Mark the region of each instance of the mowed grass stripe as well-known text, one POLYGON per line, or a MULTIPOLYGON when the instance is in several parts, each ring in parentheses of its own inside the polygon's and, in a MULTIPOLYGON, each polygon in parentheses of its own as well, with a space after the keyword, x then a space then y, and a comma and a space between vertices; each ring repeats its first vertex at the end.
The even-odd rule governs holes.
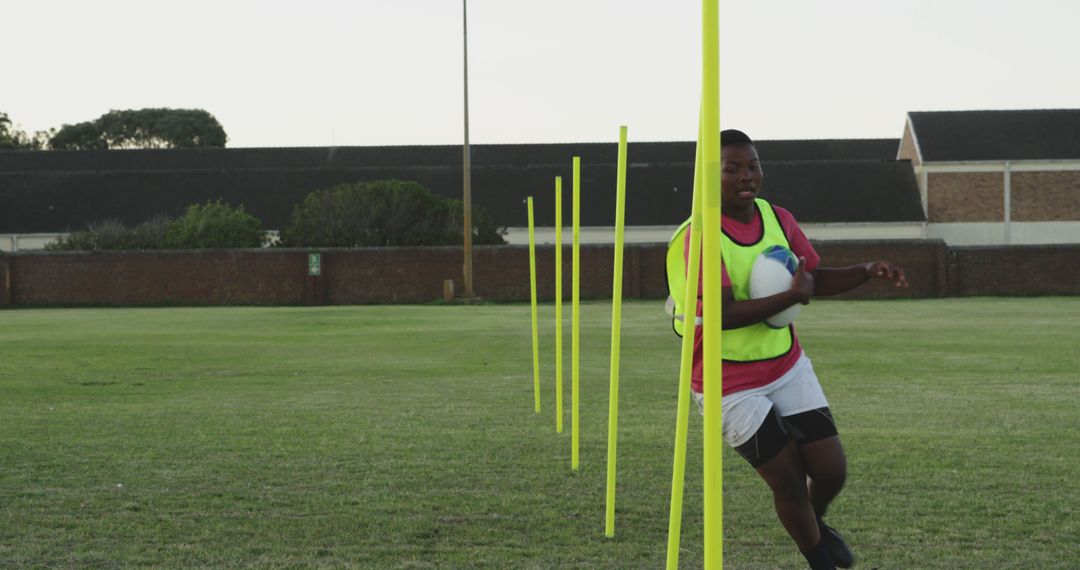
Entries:
MULTIPOLYGON (((0 313, 0 566, 478 568, 656 568, 664 565, 672 453, 678 345, 659 302, 629 302, 623 307, 617 539, 603 538, 610 306, 598 301, 582 306, 582 471, 570 472, 570 433, 554 434, 553 306, 541 306, 542 414, 533 414, 530 325, 528 305, 24 310, 0 313)), ((853 542, 863 568, 1072 568, 1080 565, 1075 514, 1079 505, 1076 354, 1080 298, 994 298, 877 302, 814 302, 799 317, 799 333, 830 398, 849 454, 850 482, 828 518, 853 542)), ((796 568, 804 563, 776 520, 767 489, 748 466, 729 450, 725 452, 725 559, 730 568, 796 568)), ((682 566, 701 567, 701 420, 694 414, 691 427, 682 566)), ((569 309, 566 305, 565 410, 569 423, 569 309)))

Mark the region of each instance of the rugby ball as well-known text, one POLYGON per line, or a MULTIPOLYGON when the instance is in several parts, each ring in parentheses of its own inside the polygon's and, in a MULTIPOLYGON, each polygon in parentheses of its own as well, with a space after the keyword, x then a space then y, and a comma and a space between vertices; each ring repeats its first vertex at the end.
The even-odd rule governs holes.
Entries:
MULTIPOLYGON (((752 265, 749 282, 749 292, 751 300, 771 296, 786 291, 790 289, 798 266, 798 262, 794 254, 785 246, 775 245, 768 248, 757 257, 752 265)), ((795 320, 800 311, 802 305, 797 303, 764 321, 767 326, 778 329, 786 327, 795 320)))

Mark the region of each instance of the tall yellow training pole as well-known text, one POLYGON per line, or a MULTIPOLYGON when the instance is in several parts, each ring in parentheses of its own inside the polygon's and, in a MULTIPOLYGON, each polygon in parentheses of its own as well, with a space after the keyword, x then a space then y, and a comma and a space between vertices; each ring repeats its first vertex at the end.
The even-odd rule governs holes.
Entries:
POLYGON ((721 153, 719 137, 719 0, 703 0, 702 19, 702 82, 702 188, 704 192, 703 225, 703 274, 703 342, 704 374, 703 382, 704 402, 704 565, 706 570, 722 568, 723 563, 722 432, 722 338, 721 275, 721 153))
POLYGON ((625 205, 627 157, 627 126, 620 126, 617 169, 614 264, 613 272, 611 349, 609 393, 609 420, 607 470, 606 516, 605 535, 610 538, 614 537, 615 510, 617 427, 620 340, 621 324, 622 279, 625 205))
POLYGON ((580 294, 580 157, 573 157, 572 164, 572 218, 573 230, 572 253, 572 470, 579 470, 579 443, 580 439, 579 418, 579 388, 580 294))
MULTIPOLYGON (((666 570, 677 570, 678 564, 687 445, 690 393, 697 311, 698 277, 700 269, 702 206, 703 191, 701 187, 702 161, 701 128, 699 128, 695 165, 690 230, 690 245, 687 266, 686 287, 683 300, 683 333, 681 352, 677 410, 676 436, 674 453, 666 570)), ((673 291, 672 295, 679 295, 678 291, 673 291)))
POLYGON ((562 355, 562 231, 562 178, 557 176, 555 180, 555 299, 556 387, 556 423, 557 433, 563 433, 563 383, 562 376, 563 372, 562 355))
POLYGON ((534 395, 535 413, 539 414, 541 410, 539 369, 538 317, 537 304, 537 287, 536 264, 534 218, 533 199, 531 195, 527 199, 529 242, 529 252, 531 296, 531 317, 532 339, 533 365, 534 395))

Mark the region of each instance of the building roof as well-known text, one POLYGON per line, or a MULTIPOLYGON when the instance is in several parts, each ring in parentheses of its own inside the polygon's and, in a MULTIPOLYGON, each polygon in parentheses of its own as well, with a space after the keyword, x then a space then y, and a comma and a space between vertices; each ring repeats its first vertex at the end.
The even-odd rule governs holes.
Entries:
POLYGON ((763 161, 765 179, 762 197, 791 211, 798 221, 811 223, 890 222, 921 222, 925 220, 918 187, 910 161, 847 161, 763 161))
MULTIPOLYGON (((83 228, 88 223, 114 218, 133 225, 159 215, 178 216, 187 205, 218 199, 244 206, 271 229, 282 229, 297 204, 311 191, 342 183, 382 179, 414 180, 441 196, 460 198, 462 189, 462 147, 449 146, 91 151, 0 151, 0 233, 60 232, 83 228)), ((802 222, 887 222, 924 220, 914 176, 908 161, 851 159, 881 155, 890 144, 895 157, 896 141, 759 141, 767 178, 763 196, 790 210, 802 222), (844 157, 848 160, 820 160, 822 156, 844 157)), ((529 145, 472 145, 472 198, 475 205, 485 207, 499 226, 526 226, 525 197, 533 195, 537 226, 552 226, 554 216, 554 176, 563 176, 565 224, 570 223, 571 156, 582 157, 582 224, 586 226, 614 226, 617 146, 614 142, 529 145)), ((677 225, 688 216, 691 202, 695 142, 645 142, 630 144, 626 216, 627 226, 677 225)))
POLYGON ((875 160, 892 160, 896 158, 900 142, 900 139, 820 139, 816 140, 762 140, 754 143, 764 161, 875 160))
MULTIPOLYGON (((449 166, 462 163, 462 145, 416 145, 412 146, 239 148, 163 149, 131 149, 80 151, 0 151, 0 173, 35 172, 67 172, 234 170, 367 168, 449 166)), ((618 145, 612 143, 552 143, 548 144, 471 144, 471 163, 475 166, 530 166, 568 163, 571 156, 580 156, 583 162, 616 162, 618 145)), ((763 140, 755 142, 764 160, 835 160, 856 159, 895 160, 899 139, 830 139, 826 140, 763 140)), ((693 162, 696 145, 693 141, 632 142, 630 160, 649 164, 693 162)))
POLYGON ((1052 109, 1042 110, 938 111, 934 112, 912 112, 908 114, 923 162, 1080 159, 1080 109, 1052 109))

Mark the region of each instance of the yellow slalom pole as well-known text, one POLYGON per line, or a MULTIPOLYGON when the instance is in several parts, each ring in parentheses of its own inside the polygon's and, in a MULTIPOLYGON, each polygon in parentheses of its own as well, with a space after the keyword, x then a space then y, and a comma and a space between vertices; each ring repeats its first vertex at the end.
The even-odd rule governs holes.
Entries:
POLYGON ((687 265, 686 287, 683 302, 684 313, 678 394, 676 435, 674 453, 666 570, 677 570, 678 562, 684 489, 691 385, 697 309, 698 277, 700 269, 702 206, 703 191, 701 187, 702 157, 701 133, 699 127, 699 133, 695 164, 690 233, 690 246, 687 265))
POLYGON ((704 374, 703 382, 704 400, 704 566, 706 570, 722 568, 723 560, 722 404, 722 338, 721 263, 721 162, 719 106, 719 0, 703 0, 702 19, 703 52, 702 57, 702 112, 701 116, 702 140, 702 188, 704 192, 703 225, 703 243, 710 247, 703 249, 703 342, 704 374))
POLYGON ((563 433, 563 381, 562 376, 563 372, 562 357, 562 295, 562 178, 557 176, 555 181, 555 301, 556 387, 556 423, 557 433, 563 433))
POLYGON ((572 221, 573 227, 572 258, 572 470, 579 470, 579 446, 580 439, 579 416, 579 392, 580 290, 580 157, 573 157, 572 221))
POLYGON ((529 242, 529 252, 531 296, 531 317, 532 339, 533 365, 534 395, 535 413, 539 414, 541 410, 539 366, 538 320, 537 303, 537 287, 536 264, 534 218, 533 199, 531 195, 527 199, 529 242))
POLYGON ((614 537, 615 510, 617 427, 620 340, 621 334, 621 318, 625 203, 627 167, 627 126, 620 126, 617 169, 614 264, 613 273, 611 348, 609 398, 609 417, 607 473, 606 516, 605 535, 610 538, 614 537))

